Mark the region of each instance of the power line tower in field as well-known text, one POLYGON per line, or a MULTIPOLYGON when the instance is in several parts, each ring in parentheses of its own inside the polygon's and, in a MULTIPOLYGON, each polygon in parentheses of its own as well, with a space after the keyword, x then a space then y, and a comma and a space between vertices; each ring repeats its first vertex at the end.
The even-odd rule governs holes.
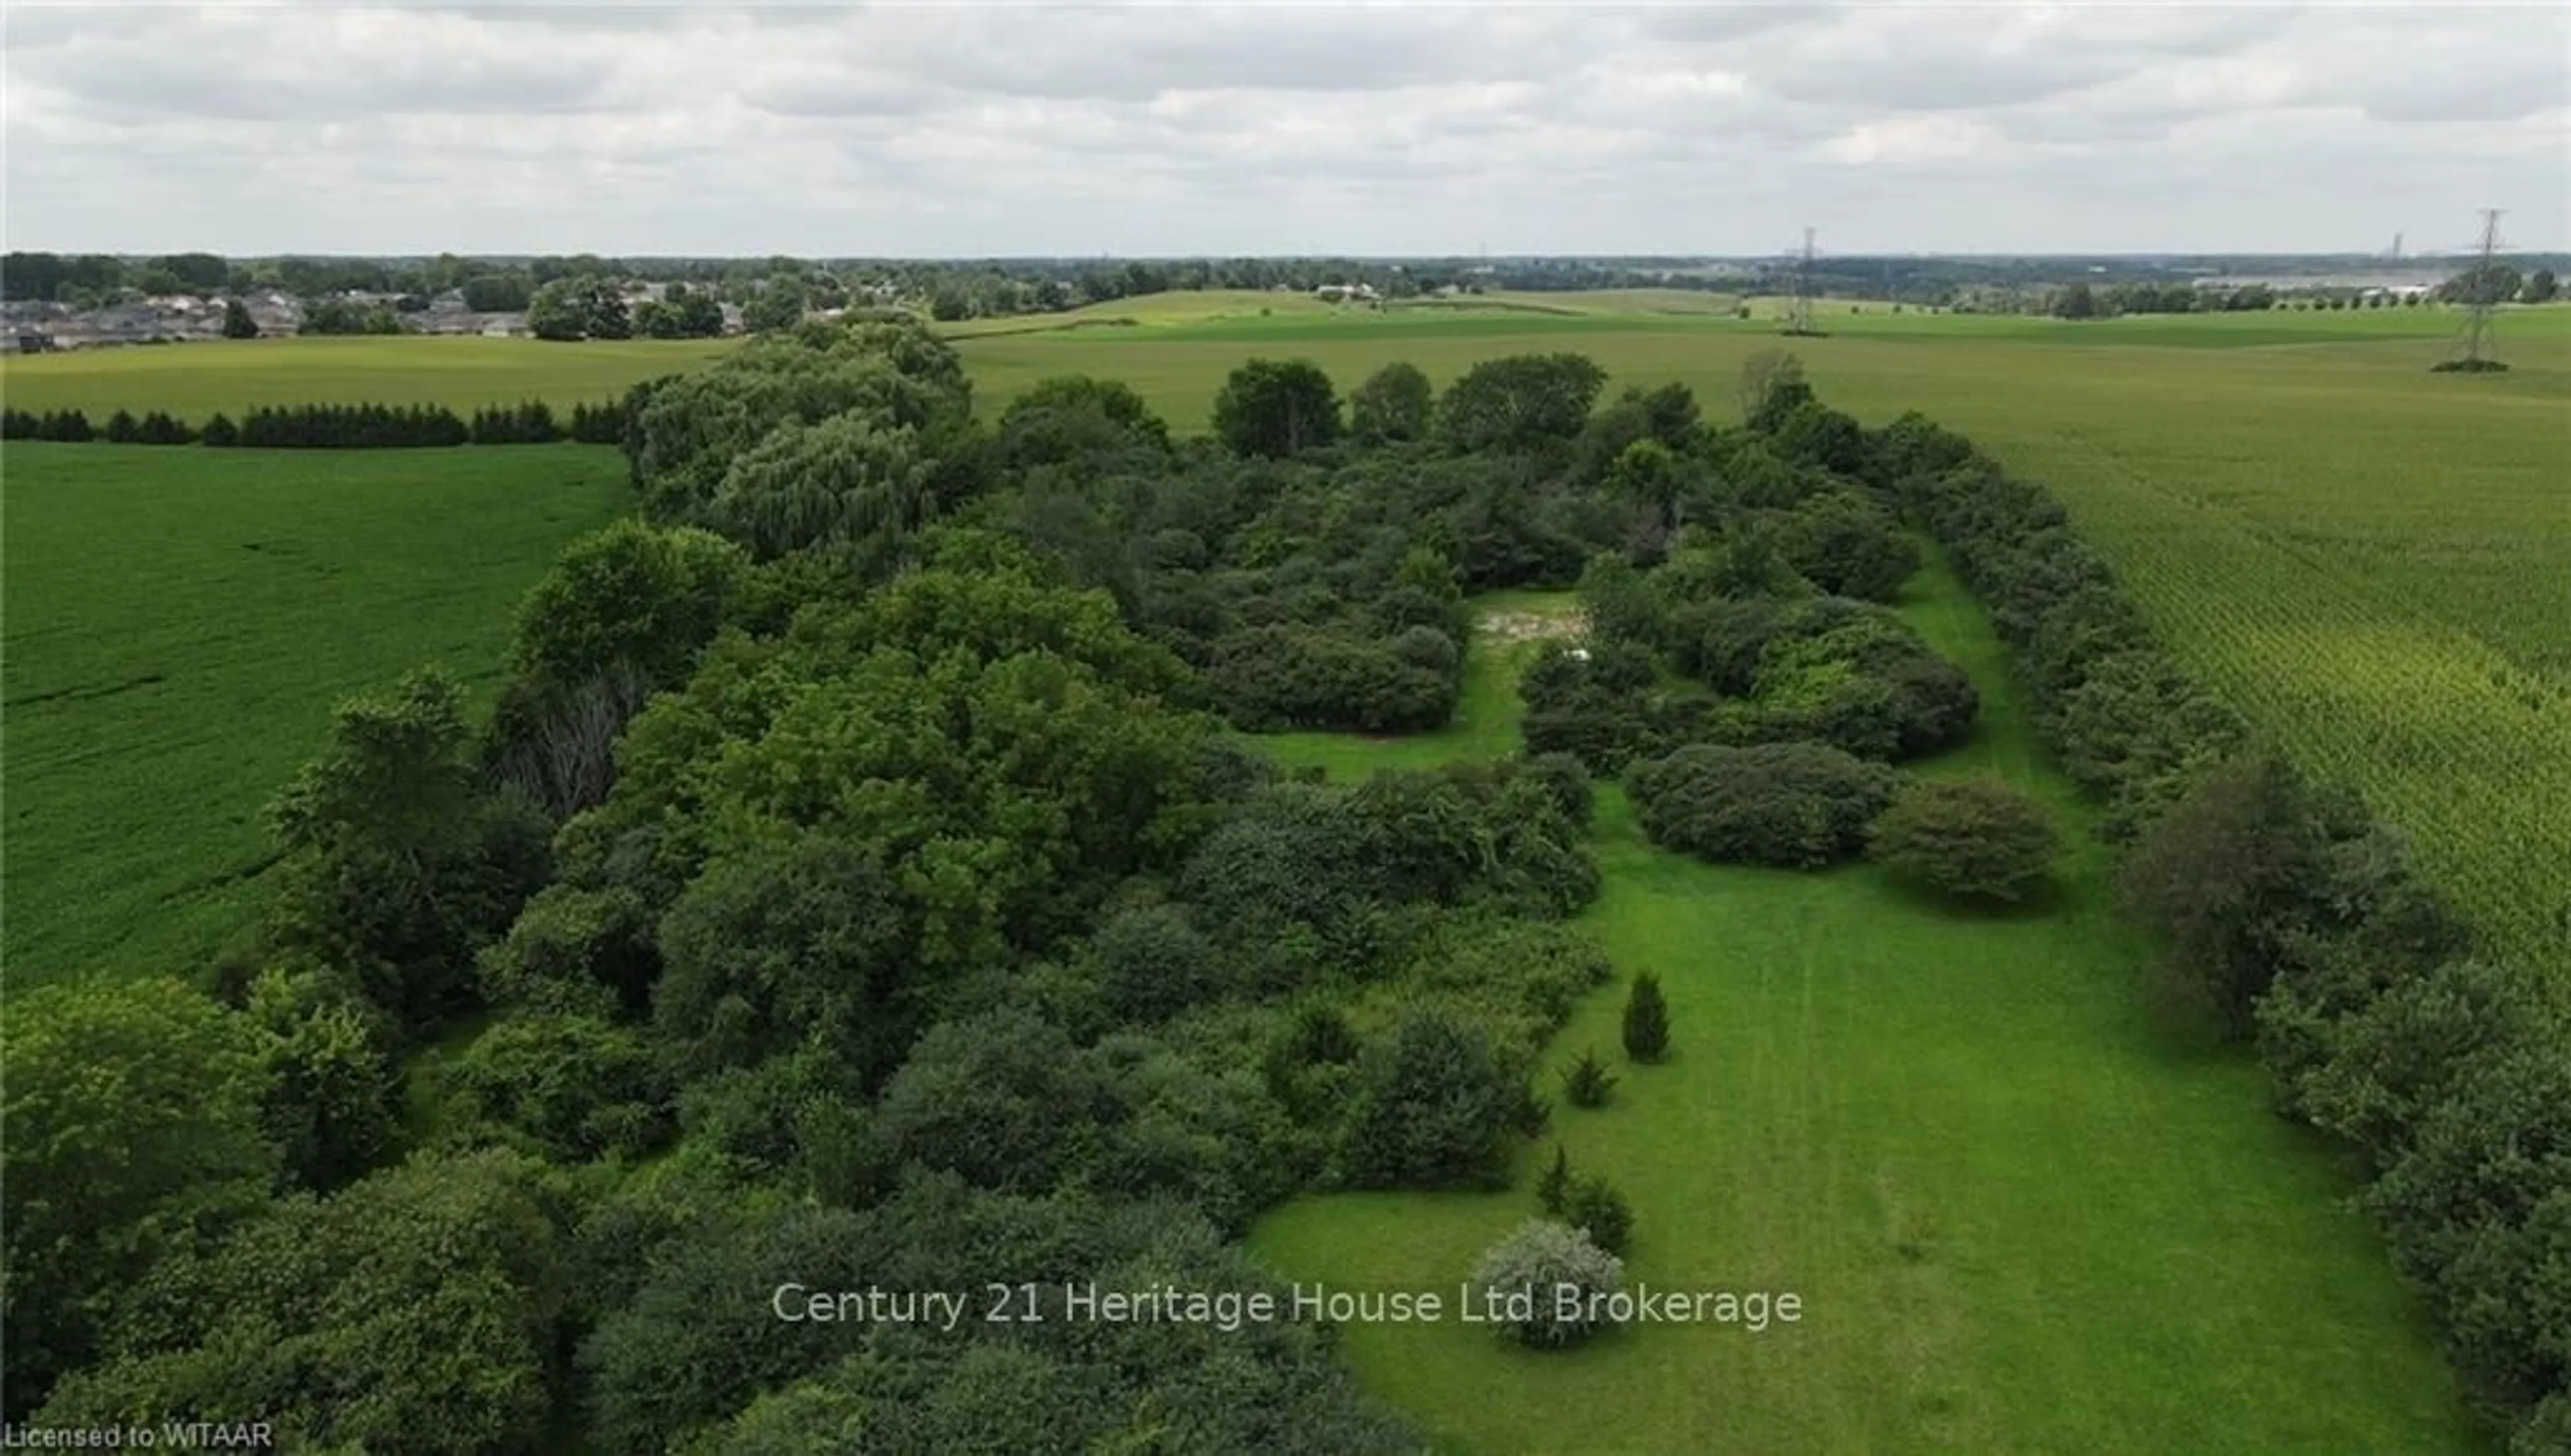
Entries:
POLYGON ((1805 227, 1801 248, 1796 260, 1794 276, 1794 292, 1790 302, 1784 333, 1795 336, 1813 336, 1818 332, 1811 325, 1811 268, 1815 253, 1813 228, 1805 227))
POLYGON ((2504 370, 2507 366, 2496 358, 2493 319, 2498 300, 2496 257, 2499 245, 2498 224, 2504 210, 2483 209, 2483 226, 2476 259, 2465 290, 2465 317, 2459 333, 2461 355, 2434 366, 2437 371, 2486 372, 2504 370))

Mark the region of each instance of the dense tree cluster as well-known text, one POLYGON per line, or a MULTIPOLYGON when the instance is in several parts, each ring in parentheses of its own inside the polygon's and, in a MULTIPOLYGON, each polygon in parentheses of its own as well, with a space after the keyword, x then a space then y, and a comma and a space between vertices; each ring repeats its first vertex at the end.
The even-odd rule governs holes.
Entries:
POLYGON ((456 446, 471 440, 470 426, 451 409, 432 405, 394 406, 368 403, 351 405, 257 406, 247 411, 230 443, 249 448, 297 448, 360 449, 456 446))
MULTIPOLYGON (((557 341, 630 338, 636 331, 636 320, 618 283, 602 275, 586 274, 549 280, 534 291, 526 307, 527 327, 536 338, 557 341)), ((662 316, 685 319, 687 312, 664 307, 662 316)))
POLYGON ((158 409, 139 416, 118 409, 104 424, 93 424, 82 410, 34 412, 11 408, 0 412, 0 439, 156 445, 204 444, 213 447, 365 449, 549 443, 566 439, 589 444, 623 445, 631 418, 624 401, 577 404, 565 422, 542 400, 477 408, 468 420, 441 405, 357 405, 255 406, 239 421, 219 412, 198 427, 158 409))
POLYGON ((551 443, 564 437, 550 407, 541 401, 529 401, 513 406, 487 406, 475 410, 469 424, 469 442, 478 445, 551 443))
POLYGON ((2164 940, 2164 997, 2223 1033, 2253 1041, 2272 1075, 2281 1110, 2346 1142, 2368 1175, 2360 1199, 2441 1325, 2447 1348, 2475 1401, 2516 1431, 2514 1450, 2555 1451, 2571 1425, 2571 1034, 2555 991, 2571 964, 2495 965, 2477 957, 2473 936, 2413 870, 2402 836, 2345 792, 2315 785, 2254 744, 2239 719, 2188 682, 2154 640, 2141 615, 2050 494, 2007 473, 1961 438, 1911 414, 1867 436, 1863 476, 1937 537, 1991 612, 2055 755, 2107 807, 2103 831, 2126 846, 2118 873, 2125 906, 2164 940))
POLYGON ((300 333, 320 335, 396 334, 403 331, 399 317, 394 307, 381 303, 371 303, 333 297, 320 300, 307 310, 299 326, 300 333))
MULTIPOLYGON (((867 318, 763 337, 700 374, 641 387, 614 413, 647 512, 574 543, 521 610, 497 714, 481 727, 434 672, 341 707, 327 745, 274 806, 283 889, 259 938, 188 988, 171 982, 48 993, 9 1008, 8 1414, 59 1423, 153 1414, 276 1419, 290 1445, 378 1450, 698 1449, 1142 1447, 1400 1451, 1416 1443, 1358 1396, 1311 1325, 1118 1327, 1062 1317, 932 1329, 780 1319, 775 1286, 979 1289, 994 1281, 1269 1288, 1230 1245, 1259 1211, 1303 1186, 1488 1187, 1542 1112, 1529 1084, 1543 1042, 1609 967, 1566 919, 1593 896, 1586 776, 1562 760, 1479 763, 1340 786, 1286 778, 1226 731, 1214 644, 1277 627, 1370 643, 1449 694, 1463 637, 1457 573, 1414 494, 1356 509, 1355 596, 1332 601, 1346 514, 1371 482, 1432 470, 1449 504, 1481 461, 1240 458, 1214 444, 1179 449, 1127 390, 1080 381, 1041 389, 991 427, 977 422, 952 352, 912 324, 867 318), (1117 559, 1061 508, 1093 499, 1151 520, 1144 557, 1117 559), (1200 637, 1179 574, 1225 573, 1200 637)), ((529 427, 494 411, 485 436, 529 427)))

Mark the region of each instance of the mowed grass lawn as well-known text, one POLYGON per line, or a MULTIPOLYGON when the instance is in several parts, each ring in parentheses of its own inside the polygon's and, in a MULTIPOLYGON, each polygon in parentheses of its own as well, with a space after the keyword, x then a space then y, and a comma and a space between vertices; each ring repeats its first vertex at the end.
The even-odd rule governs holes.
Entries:
MULTIPOLYGON (((1531 1183, 1558 1138, 1578 1169, 1607 1175, 1629 1195, 1638 1216, 1627 1286, 1797 1292, 1805 1312, 1798 1325, 1629 1327, 1568 1354, 1532 1354, 1464 1324, 1344 1326, 1344 1350, 1362 1383, 1451 1452, 2237 1452, 2427 1453, 2481 1449, 2413 1307, 2321 1150, 2270 1113, 2254 1067, 2166 1040, 2142 1008, 2143 947, 2109 917, 2101 859, 2061 778, 2044 765, 1979 612, 1941 570, 1929 572, 1905 613, 1982 685, 1988 706, 1979 735, 1925 771, 2000 774, 2053 805, 2070 840, 2058 894, 2038 911, 1962 914, 1898 889, 1868 865, 1815 874, 1711 866, 1649 846, 1620 791, 1606 786, 1593 842, 1606 887, 1585 922, 1609 947, 1621 979, 1587 999, 1549 1051, 1554 1068, 1595 1047, 1624 1077, 1603 1110, 1556 1106, 1548 1139, 1528 1146, 1514 1190, 1496 1195, 1341 1194, 1291 1203, 1254 1229, 1252 1250, 1285 1277, 1367 1288, 1454 1291, 1489 1244, 1537 1210, 1531 1183), (1617 1039, 1625 976, 1660 974, 1672 1009, 1674 1055, 1659 1067, 1631 1067, 1617 1039)), ((1412 754, 1297 736, 1266 740, 1286 761, 1324 763, 1341 778, 1412 754)), ((1468 701, 1491 701, 1508 669, 1482 655, 1468 701)), ((1457 747, 1509 747, 1477 728, 1457 747)))
POLYGON ((251 406, 331 403, 442 404, 465 414, 478 407, 541 399, 565 414, 575 404, 609 401, 639 381, 694 368, 734 344, 732 340, 635 340, 558 343, 527 339, 405 336, 323 337, 189 342, 159 346, 103 348, 0 358, 0 395, 10 407, 34 411, 82 408, 97 426, 120 407, 139 415, 157 408, 196 422, 221 411, 237 419, 251 406))
MULTIPOLYGON (((1347 390, 1382 363, 1407 358, 1443 384, 1480 359, 1523 351, 1583 351, 1612 372, 1610 388, 1684 380, 1716 417, 1734 417, 1740 365, 1756 352, 1791 346, 1825 399, 1873 424, 1916 408, 2056 490, 2088 537, 2117 565, 2182 662, 2311 766, 2359 787, 2377 809, 2412 832, 2423 864, 2514 955, 2561 958, 2571 930, 2571 305, 2504 311, 2498 326, 2506 375, 2431 375, 2458 320, 2443 308, 2146 316, 2093 321, 1824 308, 1825 337, 1781 339, 1772 321, 1624 313, 1568 317, 1513 309, 1334 311, 1296 299, 1264 318, 1249 295, 1191 315, 1175 301, 1135 324, 959 339, 987 408, 1046 375, 1084 371, 1133 383, 1182 430, 1206 429, 1224 374, 1251 354, 1315 359, 1347 390)), ((1525 296, 1577 308, 1578 294, 1525 296)))
POLYGON ((613 450, 575 445, 406 451, 273 452, 11 443, 0 458, 6 489, 5 567, 0 569, 0 625, 5 625, 5 943, 0 952, 13 988, 85 976, 191 971, 256 912, 272 850, 260 811, 327 736, 333 703, 425 663, 440 663, 489 703, 517 605, 567 540, 628 508, 623 462, 613 450))

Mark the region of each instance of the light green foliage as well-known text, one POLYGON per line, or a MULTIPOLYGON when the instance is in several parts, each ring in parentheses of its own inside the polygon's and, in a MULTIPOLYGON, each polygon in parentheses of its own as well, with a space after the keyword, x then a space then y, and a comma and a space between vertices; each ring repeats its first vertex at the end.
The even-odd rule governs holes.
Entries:
POLYGON ((0 1027, 0 1058, 7 1066, 0 1196, 5 1198, 6 1405, 15 1417, 53 1376, 88 1357, 104 1326, 154 1260, 256 1208, 276 1174, 276 1154, 261 1136, 270 1080, 254 1024, 171 979, 149 979, 120 984, 54 987, 12 998, 0 1027))
POLYGON ((918 528, 928 511, 931 466, 911 429, 881 429, 861 415, 846 412, 807 427, 788 421, 733 462, 706 505, 706 519, 764 561, 800 550, 849 542, 895 542, 918 528))
POLYGON ((658 687, 681 681, 696 652, 712 639, 745 575, 741 550, 713 533, 686 528, 659 529, 629 517, 572 542, 519 607, 512 656, 520 671, 572 682, 628 665, 658 687))
POLYGON ((245 1015, 261 1030, 260 1057, 270 1081, 264 1129, 294 1177, 308 1188, 334 1189, 372 1168, 396 1151, 400 1141, 396 1118, 398 1079, 394 1058, 396 1029, 343 978, 309 967, 270 966, 257 973, 249 988, 245 1015))
POLYGON ((1367 377, 1350 396, 1350 430, 1359 441, 1371 443, 1420 439, 1428 433, 1432 420, 1434 400, 1433 387, 1423 372, 1413 365, 1397 361, 1381 367, 1367 377))
POLYGON ((1599 1331, 1604 1322, 1588 1317, 1587 1296, 1619 1292, 1623 1283, 1622 1261, 1578 1228, 1546 1219, 1531 1219, 1487 1251, 1472 1278, 1487 1308, 1511 1307, 1502 1301, 1523 1301, 1525 1314, 1502 1325, 1511 1337, 1537 1348, 1556 1349, 1579 1343, 1599 1331), (1576 1293, 1571 1309, 1565 1312, 1558 1296, 1565 1286, 1576 1293))

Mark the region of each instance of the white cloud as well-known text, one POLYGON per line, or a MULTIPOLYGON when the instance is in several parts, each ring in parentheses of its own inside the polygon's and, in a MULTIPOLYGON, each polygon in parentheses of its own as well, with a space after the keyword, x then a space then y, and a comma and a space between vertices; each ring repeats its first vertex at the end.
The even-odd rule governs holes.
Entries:
POLYGON ((12 4, 3 12, 8 245, 153 250, 1002 253, 1552 250, 1766 252, 1813 222, 1836 250, 2351 249, 2466 231, 2475 206, 2506 206, 2522 245, 2565 246, 2571 25, 2558 10, 2437 7, 2307 11, 2256 5, 2026 5, 1601 9, 1359 6, 725 8, 233 6, 142 11, 12 4))

